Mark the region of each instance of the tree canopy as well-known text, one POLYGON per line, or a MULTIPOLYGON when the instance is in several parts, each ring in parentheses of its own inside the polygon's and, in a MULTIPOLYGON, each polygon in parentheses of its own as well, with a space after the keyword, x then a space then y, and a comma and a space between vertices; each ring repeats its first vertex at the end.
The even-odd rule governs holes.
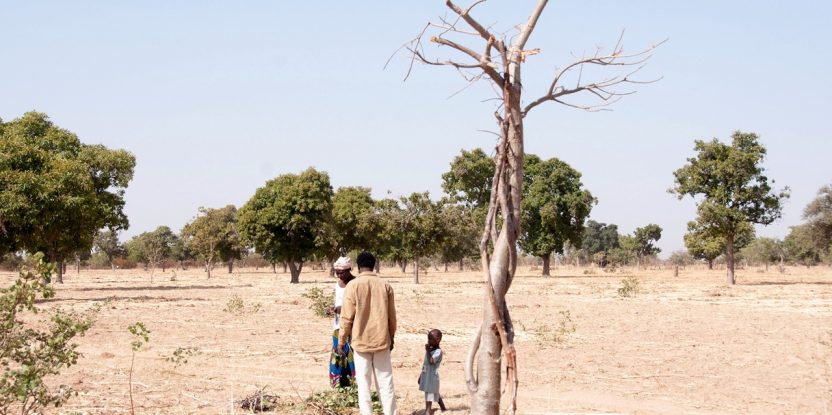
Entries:
POLYGON ((805 208, 803 213, 803 217, 810 232, 811 239, 816 250, 823 256, 828 256, 832 255, 832 185, 827 185, 820 188, 815 199, 810 202, 805 208))
POLYGON ((241 209, 239 215, 240 232, 244 240, 266 259, 274 262, 287 260, 291 273, 291 283, 298 283, 303 262, 308 259, 317 252, 322 238, 327 237, 325 225, 331 221, 333 202, 333 191, 327 173, 318 171, 311 167, 299 174, 285 174, 268 181, 265 185, 257 190, 254 195, 241 209))
POLYGON ((198 216, 184 226, 181 233, 185 249, 197 258, 203 262, 208 278, 211 278, 211 270, 218 260, 222 261, 224 253, 233 251, 235 246, 239 245, 239 233, 237 229, 237 209, 232 204, 225 207, 216 209, 200 207, 198 216))
POLYGON ((542 160, 536 155, 526 154, 524 188, 519 245, 524 252, 543 258, 543 275, 549 275, 549 259, 552 252, 562 253, 566 242, 579 248, 582 241, 585 221, 596 201, 590 192, 583 187, 580 173, 566 163, 556 158, 542 160))
POLYGON ((134 156, 125 150, 112 150, 100 145, 83 144, 75 134, 53 124, 45 114, 29 111, 22 117, 7 123, 0 122, 0 221, 0 248, 7 250, 25 249, 31 252, 46 252, 50 261, 58 264, 57 282, 62 282, 62 262, 77 252, 90 250, 98 230, 106 227, 112 230, 125 229, 130 225, 124 211, 124 190, 132 179, 135 162, 134 156))
POLYGON ((694 148, 697 156, 687 159, 688 163, 674 172, 676 186, 669 190, 681 199, 686 196, 696 197, 701 195, 705 198, 698 203, 699 222, 706 224, 712 234, 724 237, 726 241, 727 277, 729 284, 734 284, 734 247, 736 235, 743 223, 750 223, 767 225, 780 218, 782 211, 782 203, 789 195, 787 188, 777 193, 773 190, 761 164, 766 154, 766 150, 756 134, 737 131, 732 136, 731 144, 726 144, 714 139, 710 141, 696 140, 694 148))
POLYGON ((371 195, 371 189, 364 187, 340 187, 334 194, 332 198, 332 217, 334 237, 337 253, 342 254, 354 250, 368 250, 372 245, 378 231, 378 226, 374 216, 375 203, 371 195))
POLYGON ((453 201, 460 202, 470 208, 487 208, 490 199, 491 189, 495 168, 494 160, 481 149, 477 148, 469 151, 462 149, 460 154, 454 158, 450 164, 450 170, 442 175, 442 187, 445 192, 453 201))
MULTIPOLYGON (((715 260, 726 252, 726 243, 725 236, 708 224, 699 220, 687 222, 687 232, 684 236, 684 240, 685 246, 690 254, 695 259, 707 261, 709 269, 713 269, 713 265, 715 260)), ((736 253, 754 239, 754 227, 746 222, 739 225, 738 229, 734 236, 734 252, 736 253)))

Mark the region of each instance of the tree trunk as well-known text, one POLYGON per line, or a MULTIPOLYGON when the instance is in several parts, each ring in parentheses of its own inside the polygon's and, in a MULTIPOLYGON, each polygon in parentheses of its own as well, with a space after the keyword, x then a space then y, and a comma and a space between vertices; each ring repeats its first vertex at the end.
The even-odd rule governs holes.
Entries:
POLYGON ((401 260, 397 262, 399 263, 400 268, 402 273, 404 274, 406 273, 407 261, 401 260))
MULTIPOLYGON (((476 377, 478 385, 476 392, 472 394, 471 409, 471 414, 478 414, 499 415, 502 376, 501 367, 503 352, 503 347, 500 335, 494 328, 498 321, 503 320, 501 316, 494 312, 495 308, 492 304, 488 291, 492 288, 486 285, 486 294, 483 304, 483 319, 481 327, 481 336, 477 364, 476 377)), ((494 249, 489 268, 491 279, 491 285, 494 289, 494 297, 497 310, 501 310, 507 315, 507 308, 505 304, 505 296, 510 278, 509 256, 511 248, 505 235, 507 231, 504 225, 494 249)), ((510 326, 510 318, 502 324, 510 326)))
POLYGON ((113 262, 111 261, 110 260, 111 270, 113 272, 115 272, 115 266, 113 262))
POLYGON ((415 284, 419 284, 419 261, 418 256, 414 261, 414 267, 415 271, 414 274, 414 282, 415 284))
POLYGON ((276 267, 276 263, 274 262, 271 263, 273 273, 277 274, 276 267))
POLYGON ((679 271, 679 266, 677 265, 675 265, 674 270, 674 277, 678 277, 679 271))
POLYGON ((283 273, 287 273, 288 261, 284 261, 282 265, 283 265, 283 273))
POLYGON ((734 235, 729 233, 726 237, 726 258, 727 278, 727 282, 730 286, 735 284, 735 277, 734 246, 734 235))
POLYGON ((164 261, 161 262, 162 272, 164 273, 166 270, 166 262, 164 261))
POLYGON ((769 269, 769 264, 767 260, 765 262, 765 272, 767 273, 769 269))
MULTIPOLYGON (((498 146, 498 163, 505 163, 503 173, 498 166, 492 187, 492 203, 499 202, 503 222, 493 247, 493 252, 487 267, 490 284, 485 286, 486 292, 477 369, 477 386, 471 397, 471 414, 500 415, 501 381, 501 366, 504 356, 507 368, 507 395, 510 400, 509 413, 514 414, 516 410, 516 356, 514 346, 514 331, 505 297, 515 274, 517 263, 517 242, 520 232, 521 202, 522 198, 524 150, 523 133, 523 115, 521 109, 521 98, 522 88, 520 72, 521 52, 545 3, 541 1, 509 52, 508 78, 503 89, 504 116, 500 118, 501 142, 498 146), (509 348, 503 356, 503 343, 509 348)), ((487 246, 481 243, 480 250, 483 258, 488 258, 487 246)), ((496 216, 487 220, 496 223, 496 216)), ((484 232, 489 232, 487 224, 484 232)))
POLYGON ((299 283, 299 277, 303 266, 302 262, 297 263, 293 260, 289 260, 291 261, 287 261, 291 276, 290 283, 295 284, 299 283))
POLYGON ((60 284, 63 284, 63 274, 64 276, 65 267, 64 263, 62 259, 59 259, 57 263, 57 277, 56 282, 60 284))
POLYGON ((444 262, 444 272, 448 273, 448 268, 449 264, 448 262, 444 262))
POLYGON ((81 260, 79 255, 77 253, 75 257, 76 267, 76 275, 80 275, 81 260))
POLYGON ((780 259, 778 267, 779 268, 779 272, 782 274, 785 272, 784 259, 783 255, 780 255, 780 259))
POLYGON ((708 268, 709 270, 713 270, 714 263, 714 259, 709 259, 707 260, 708 264, 708 268))
POLYGON ((233 268, 234 260, 232 259, 228 261, 227 265, 229 274, 233 273, 233 268))
POLYGON ((546 255, 541 257, 543 261, 543 265, 542 276, 548 277, 552 276, 550 274, 550 255, 546 255))
POLYGON ((462 272, 464 271, 464 260, 462 259, 460 260, 459 261, 459 271, 462 272))
POLYGON ((205 269, 207 273, 207 278, 210 279, 211 277, 211 267, 212 269, 210 262, 205 262, 205 269))

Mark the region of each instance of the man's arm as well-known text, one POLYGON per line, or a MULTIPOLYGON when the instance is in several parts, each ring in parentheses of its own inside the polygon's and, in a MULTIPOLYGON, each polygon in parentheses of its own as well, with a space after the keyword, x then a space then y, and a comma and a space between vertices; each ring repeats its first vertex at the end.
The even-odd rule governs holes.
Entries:
POLYGON ((392 346, 396 332, 397 326, 396 311, 394 293, 392 288, 388 285, 387 289, 388 293, 388 330, 390 335, 391 343, 391 349, 392 351, 392 346))

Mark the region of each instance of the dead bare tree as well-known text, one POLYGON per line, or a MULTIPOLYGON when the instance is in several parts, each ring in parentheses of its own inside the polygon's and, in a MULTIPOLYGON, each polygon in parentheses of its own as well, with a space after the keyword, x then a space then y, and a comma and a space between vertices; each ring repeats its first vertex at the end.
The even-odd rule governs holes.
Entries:
POLYGON ((641 69, 660 43, 635 53, 625 54, 621 36, 611 52, 605 53, 599 48, 591 56, 578 59, 556 71, 548 88, 542 95, 524 105, 522 99, 521 67, 528 56, 538 54, 540 49, 526 49, 526 45, 548 1, 538 0, 527 22, 508 38, 506 34, 495 33, 472 16, 471 11, 486 0, 477 0, 465 9, 448 0, 445 5, 452 11, 452 18, 440 18, 439 23, 429 22, 416 38, 401 47, 410 52, 410 63, 405 80, 410 76, 414 63, 454 67, 471 84, 483 79, 489 81, 499 102, 495 115, 498 126, 498 141, 495 153, 495 169, 488 212, 480 245, 485 291, 483 319, 466 360, 465 375, 471 398, 471 414, 496 414, 500 412, 502 361, 506 367, 506 389, 510 395, 509 413, 515 413, 518 382, 513 325, 505 298, 517 268, 517 239, 520 233, 520 211, 522 194, 524 149, 523 121, 530 111, 545 102, 554 102, 589 111, 601 110, 634 91, 623 91, 618 88, 626 85, 654 82, 658 80, 640 81, 631 78, 641 69), (429 38, 431 43, 449 48, 462 55, 465 60, 428 58, 422 42, 429 33, 436 33, 429 38), (593 81, 584 81, 584 68, 609 67, 625 67, 623 73, 593 81), (565 100, 579 93, 587 93, 598 104, 588 105, 565 100), (463 44, 473 39, 479 43, 481 52, 463 44), (498 216, 503 220, 498 230, 498 216))

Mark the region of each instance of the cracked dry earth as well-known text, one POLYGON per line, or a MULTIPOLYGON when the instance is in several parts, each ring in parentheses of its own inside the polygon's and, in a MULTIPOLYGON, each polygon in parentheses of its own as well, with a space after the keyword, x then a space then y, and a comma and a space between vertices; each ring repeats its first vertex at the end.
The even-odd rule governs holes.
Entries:
MULTIPOLYGON (((785 274, 753 268, 738 271, 737 286, 724 286, 724 272, 687 268, 674 278, 671 269, 626 270, 610 273, 595 269, 559 267, 550 279, 538 276, 538 269, 521 268, 508 296, 515 325, 520 382, 519 414, 593 413, 662 414, 829 414, 832 410, 832 270, 828 268, 788 268, 785 274), (630 298, 618 296, 623 277, 637 277, 640 289, 630 298)), ((156 270, 152 284, 149 273, 139 270, 69 271, 54 300, 38 303, 41 309, 61 308, 82 311, 105 301, 94 326, 78 343, 83 357, 59 379, 80 392, 61 409, 48 409, 46 413, 129 414, 128 378, 131 356, 129 325, 141 320, 151 332, 148 347, 136 355, 133 377, 133 395, 137 414, 222 414, 245 413, 234 403, 263 387, 290 403, 326 388, 331 322, 314 316, 303 293, 312 286, 330 290, 334 281, 321 271, 303 272, 300 284, 289 284, 289 275, 266 270, 242 269, 230 274, 218 269, 210 280, 199 270, 163 272, 156 270), (177 348, 198 348, 197 352, 177 368, 167 360, 177 348), (240 296, 244 305, 241 313, 224 312, 233 296, 240 296)), ((400 413, 422 413, 423 397, 416 385, 427 329, 436 327, 444 331, 443 349, 447 356, 441 370, 443 394, 452 414, 469 412, 462 364, 481 312, 482 287, 480 273, 428 271, 418 286, 395 268, 381 270, 396 292, 400 328, 392 358, 400 413)), ((0 282, 9 283, 14 275, 3 272, 0 282)))

